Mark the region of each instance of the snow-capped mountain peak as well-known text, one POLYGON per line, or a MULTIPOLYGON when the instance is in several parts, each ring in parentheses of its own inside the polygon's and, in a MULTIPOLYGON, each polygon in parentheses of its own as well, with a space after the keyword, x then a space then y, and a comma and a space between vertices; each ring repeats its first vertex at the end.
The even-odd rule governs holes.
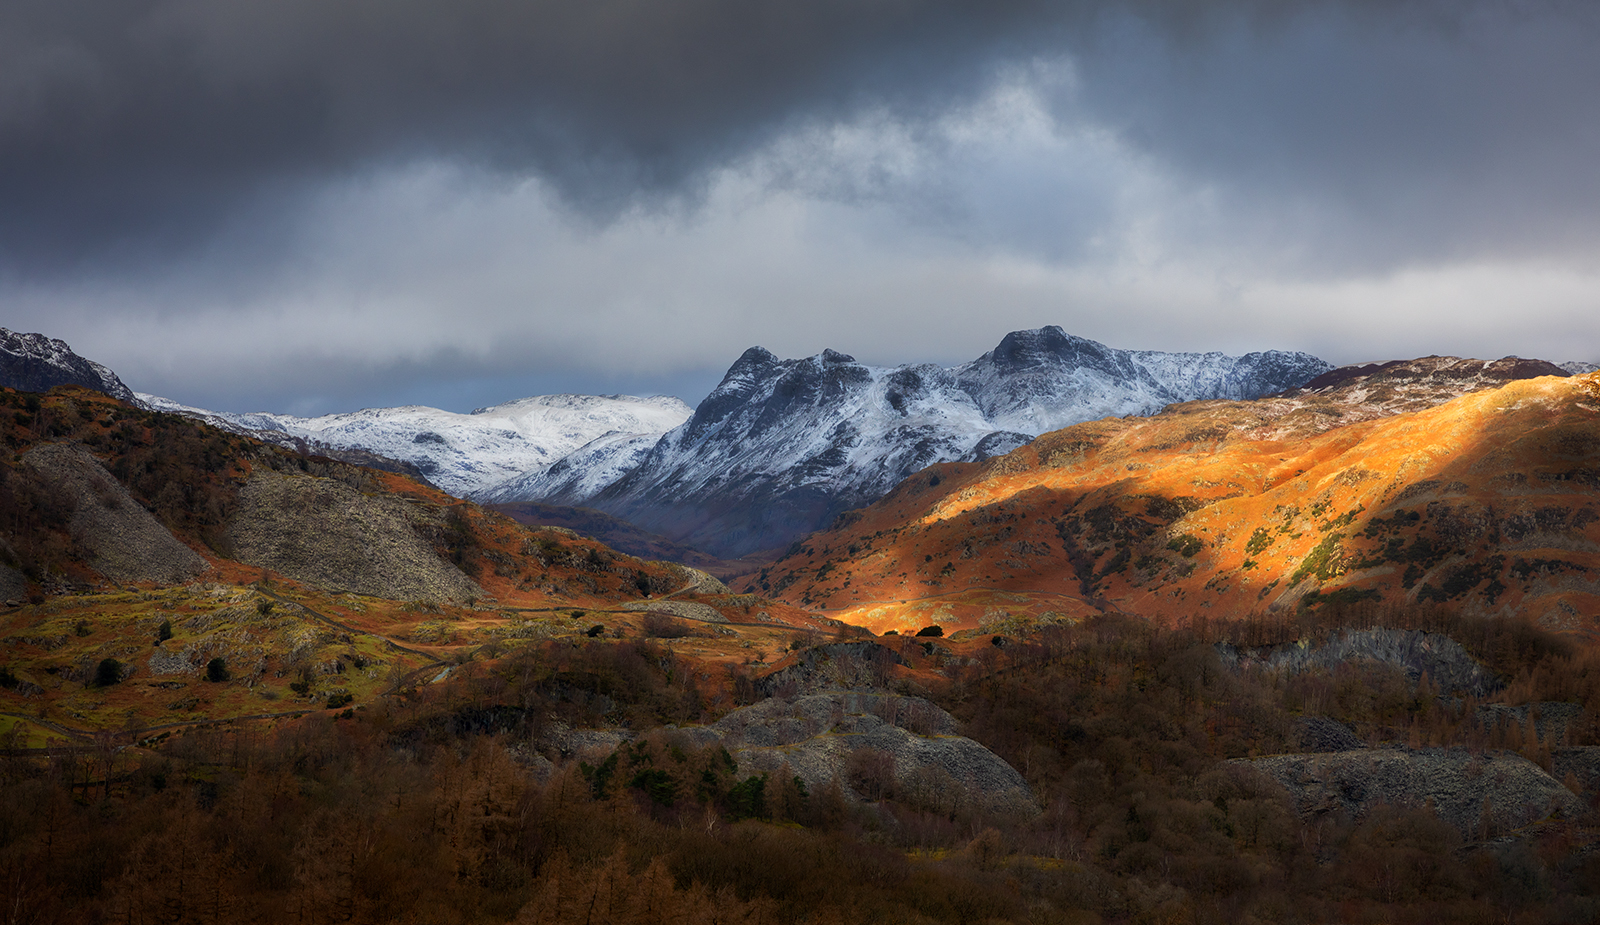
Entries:
POLYGON ((1254 397, 1299 385, 1332 367, 1310 355, 1273 352, 1238 357, 1117 350, 1053 327, 1009 333, 993 351, 954 369, 924 363, 890 368, 867 366, 832 348, 802 359, 780 359, 765 348, 753 347, 740 356, 690 419, 641 456, 637 445, 627 451, 640 459, 622 478, 590 498, 564 484, 558 503, 593 505, 649 529, 726 556, 770 547, 826 524, 838 512, 873 501, 914 471, 936 462, 980 458, 1009 451, 1040 433, 1103 416, 1150 413, 1174 402, 1201 398, 1254 397))
POLYGON ((120 400, 132 402, 136 400, 134 394, 113 371, 101 364, 76 354, 66 342, 35 333, 19 333, 0 327, 0 383, 23 391, 42 392, 59 385, 71 384, 96 389, 120 400))

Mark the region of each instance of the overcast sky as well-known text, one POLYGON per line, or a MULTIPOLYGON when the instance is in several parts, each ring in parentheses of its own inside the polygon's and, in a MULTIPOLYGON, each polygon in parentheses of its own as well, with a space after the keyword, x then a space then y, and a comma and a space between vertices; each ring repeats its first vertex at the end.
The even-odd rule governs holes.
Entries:
POLYGON ((831 347, 876 364, 970 361, 1011 330, 1053 324, 1117 347, 1180 350, 1304 349, 1337 363, 1439 354, 1600 360, 1600 3, 1577 0, 428 0, 9 0, 0 7, 0 326, 61 337, 141 390, 220 410, 328 411, 417 402, 458 410, 548 391, 670 393, 696 403, 748 345, 798 357, 831 347))

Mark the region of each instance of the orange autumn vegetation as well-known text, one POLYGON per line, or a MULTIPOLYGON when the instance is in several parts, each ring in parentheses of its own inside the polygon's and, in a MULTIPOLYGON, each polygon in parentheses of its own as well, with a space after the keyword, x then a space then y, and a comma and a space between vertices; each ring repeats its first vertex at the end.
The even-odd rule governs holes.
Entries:
POLYGON ((568 530, 527 527, 399 475, 293 453, 176 416, 139 410, 90 390, 66 386, 42 395, 0 389, 0 439, 10 452, 0 457, 0 562, 26 579, 26 594, 0 613, 0 734, 21 745, 41 746, 52 737, 82 743, 97 732, 160 729, 245 716, 298 714, 323 708, 331 698, 367 704, 415 674, 437 675, 454 662, 493 657, 496 650, 528 640, 585 638, 597 625, 609 637, 644 635, 646 613, 625 606, 663 599, 705 606, 728 621, 726 634, 695 621, 683 644, 711 663, 743 664, 777 656, 796 630, 834 632, 838 627, 821 615, 753 596, 696 593, 692 576, 676 565, 630 557, 568 530), (484 591, 479 598, 454 603, 387 599, 315 586, 233 558, 228 529, 247 479, 261 471, 338 481, 364 494, 385 496, 436 515, 418 518, 416 530, 439 558, 456 566, 484 591), (22 454, 41 444, 66 441, 84 446, 159 521, 203 558, 209 570, 183 586, 113 585, 91 569, 92 556, 71 527, 71 500, 21 461, 22 454), (150 659, 197 648, 232 659, 228 684, 150 669, 150 659), (126 679, 110 686, 96 684, 97 667, 109 660, 121 667, 126 679))
POLYGON ((799 541, 781 561, 745 580, 750 588, 877 630, 913 630, 930 623, 970 629, 1012 619, 1076 619, 1099 612, 1122 612, 1170 623, 1206 615, 1235 616, 1366 600, 1400 604, 1435 602, 1476 614, 1522 614, 1560 631, 1589 636, 1600 608, 1600 467, 1600 385, 1593 378, 1524 380, 1466 395, 1428 410, 1342 423, 1340 407, 1302 406, 1286 399, 1178 404, 1152 417, 1105 420, 1069 427, 986 463, 936 465, 914 476, 873 506, 842 516, 833 528, 799 541))
MULTIPOLYGON (((1344 722, 1364 738, 1499 744, 1468 703, 1450 707, 1382 666, 1356 666, 1290 679, 1252 679, 1221 671, 1205 637, 1109 616, 1053 628, 969 662, 925 691, 1028 777, 1044 811, 1034 819, 985 819, 952 795, 898 789, 891 778, 806 793, 775 778, 742 778, 718 747, 698 747, 668 729, 711 720, 729 708, 701 667, 656 643, 543 643, 463 668, 450 684, 412 686, 360 709, 195 730, 134 748, 110 734, 97 747, 0 756, 0 884, 7 922, 602 922, 897 923, 1454 921, 1551 923, 1582 920, 1600 903, 1596 818, 1562 819, 1508 841, 1466 839, 1421 808, 1381 807, 1363 818, 1297 818, 1281 791, 1222 759, 1283 751, 1292 740, 1296 701, 1344 722), (550 724, 623 723, 641 736, 600 763, 559 762, 542 782, 530 769, 530 747, 550 724), (874 802, 844 798, 851 786, 874 802)), ((1600 664, 1574 655, 1569 643, 1522 624, 1472 627, 1433 617, 1498 658, 1490 666, 1539 697, 1564 684, 1591 703, 1600 702, 1600 664)), ((1282 628, 1232 626, 1228 632, 1267 639, 1282 628)), ((1533 757, 1549 743, 1518 742, 1533 757)))

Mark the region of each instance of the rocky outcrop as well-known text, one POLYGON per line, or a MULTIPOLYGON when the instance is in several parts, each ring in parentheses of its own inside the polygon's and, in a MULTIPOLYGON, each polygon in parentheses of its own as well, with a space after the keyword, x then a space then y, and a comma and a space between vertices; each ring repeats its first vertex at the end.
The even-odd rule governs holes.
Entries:
POLYGON ((1240 672, 1275 671, 1297 673, 1312 669, 1331 669, 1350 661, 1367 660, 1393 665, 1403 670, 1415 682, 1425 673, 1442 693, 1460 693, 1482 696, 1502 688, 1501 682, 1448 636, 1419 631, 1376 628, 1372 629, 1336 631, 1320 644, 1308 641, 1247 649, 1220 642, 1215 649, 1224 667, 1240 672))
POLYGON ((1591 798, 1600 791, 1600 746, 1579 746, 1575 747, 1559 747, 1551 750, 1552 776, 1568 785, 1575 783, 1582 791, 1584 795, 1591 798))
POLYGON ((765 696, 773 696, 785 691, 797 693, 823 689, 880 688, 886 683, 888 666, 905 664, 903 658, 892 649, 871 641, 857 641, 814 646, 796 654, 791 662, 756 680, 756 688, 765 696))
POLYGON ((1499 387, 1511 381, 1549 376, 1563 377, 1573 374, 1566 367, 1541 360, 1510 356, 1492 361, 1446 356, 1429 356, 1416 359, 1340 367, 1321 374, 1300 387, 1284 393, 1284 397, 1320 395, 1351 404, 1378 407, 1387 415, 1431 407, 1470 392, 1499 387))
POLYGON ((1479 706, 1477 713, 1478 722, 1487 729, 1510 725, 1525 728, 1530 718, 1533 722, 1534 730, 1541 740, 1561 741, 1568 728, 1580 718, 1584 711, 1582 704, 1558 702, 1538 702, 1529 704, 1512 705, 1495 703, 1479 706))
MULTIPOLYGON (((958 724, 948 713, 925 699, 874 692, 825 691, 789 700, 772 697, 729 714, 713 725, 669 729, 670 740, 686 748, 725 747, 737 763, 739 776, 789 774, 800 778, 812 794, 839 782, 841 795, 848 801, 876 800, 892 796, 926 807, 1010 817, 1036 816, 1040 810, 1025 780, 1014 768, 981 744, 958 734, 958 724)), ((557 723, 546 729, 535 746, 546 754, 597 764, 635 736, 626 729, 572 729, 557 723)))
POLYGON ((1312 716, 1301 718, 1296 724, 1297 746, 1305 752, 1316 753, 1338 752, 1360 749, 1368 746, 1348 726, 1330 718, 1312 716))
POLYGON ((66 342, 39 334, 23 334, 0 328, 0 385, 28 392, 44 392, 59 385, 76 385, 98 390, 120 400, 137 404, 134 394, 111 369, 76 354, 66 342))
POLYGON ((671 593, 678 594, 688 593, 713 595, 730 593, 728 586, 710 573, 694 567, 676 562, 662 563, 682 584, 671 593))
POLYGON ((0 602, 20 601, 27 596, 27 583, 26 576, 20 571, 7 565, 0 564, 0 602))
POLYGON ((1463 748, 1443 749, 1365 749, 1322 754, 1299 754, 1235 760, 1266 772, 1288 791, 1303 819, 1337 813, 1356 820, 1379 804, 1431 807, 1439 818, 1470 837, 1483 832, 1508 832, 1548 818, 1555 813, 1573 817, 1584 811, 1584 802, 1531 761, 1509 752, 1473 752, 1463 748))
POLYGON ((412 526, 412 513, 399 501, 364 494, 336 480, 259 472, 241 489, 238 509, 227 530, 239 561, 325 588, 400 600, 459 601, 482 595, 482 590, 455 566, 440 559, 412 526))
POLYGON ((1022 776, 1005 761, 977 742, 956 733, 957 724, 949 714, 924 699, 886 694, 834 691, 804 696, 789 702, 775 697, 730 714, 708 729, 736 757, 741 774, 776 773, 785 768, 802 779, 813 792, 837 779, 856 797, 871 798, 876 794, 851 791, 867 768, 892 777, 892 789, 923 803, 959 806, 990 814, 1025 817, 1039 813, 1036 801, 1022 776))
POLYGON ((712 623, 729 623, 727 617, 710 605, 696 602, 676 601, 642 601, 625 603, 621 607, 626 611, 663 613, 680 618, 712 623))
POLYGON ((23 463, 68 498, 73 508, 69 526, 74 539, 90 553, 90 566, 112 581, 174 583, 194 577, 209 568, 205 560, 166 529, 83 447, 67 444, 49 444, 36 447, 23 455, 23 463))

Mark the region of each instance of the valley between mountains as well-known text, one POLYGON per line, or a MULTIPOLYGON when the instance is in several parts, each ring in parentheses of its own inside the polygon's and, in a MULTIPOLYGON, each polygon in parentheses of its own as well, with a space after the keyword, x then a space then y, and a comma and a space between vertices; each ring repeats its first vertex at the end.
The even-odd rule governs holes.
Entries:
POLYGON ((871 367, 835 351, 789 360, 752 347, 697 408, 670 397, 543 395, 463 414, 410 406, 312 418, 205 411, 133 391, 108 369, 41 335, 0 335, 0 886, 3 922, 173 921, 922 923, 1595 921, 1600 903, 1600 373, 1580 363, 1428 357, 1338 368, 1303 353, 1185 354, 1113 349, 1051 327, 1013 333, 969 364, 871 367))

